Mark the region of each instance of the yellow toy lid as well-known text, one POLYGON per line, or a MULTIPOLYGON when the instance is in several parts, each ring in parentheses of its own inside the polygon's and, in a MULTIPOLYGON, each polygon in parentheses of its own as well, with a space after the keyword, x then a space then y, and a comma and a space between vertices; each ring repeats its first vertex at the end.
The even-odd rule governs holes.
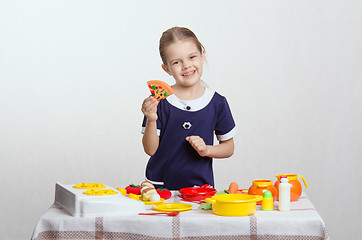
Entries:
POLYGON ((262 179, 264 180, 256 180, 252 181, 252 183, 254 186, 261 187, 265 187, 273 185, 273 181, 271 180, 266 180, 262 179))

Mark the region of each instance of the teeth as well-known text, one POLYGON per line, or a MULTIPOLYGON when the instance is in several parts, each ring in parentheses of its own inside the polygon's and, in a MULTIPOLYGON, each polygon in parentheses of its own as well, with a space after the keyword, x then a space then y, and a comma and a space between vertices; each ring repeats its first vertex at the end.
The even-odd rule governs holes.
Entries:
POLYGON ((194 73, 194 71, 187 73, 184 74, 184 76, 188 76, 194 73))

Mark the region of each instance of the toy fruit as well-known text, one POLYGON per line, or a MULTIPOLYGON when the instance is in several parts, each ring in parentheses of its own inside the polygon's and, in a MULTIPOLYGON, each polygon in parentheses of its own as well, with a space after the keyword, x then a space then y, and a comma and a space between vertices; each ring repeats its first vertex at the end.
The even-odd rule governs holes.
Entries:
POLYGON ((127 194, 131 194, 131 193, 136 195, 140 195, 141 187, 138 185, 130 184, 132 185, 130 185, 125 188, 127 192, 127 194))
POLYGON ((159 188, 158 190, 157 188, 157 193, 159 194, 161 198, 166 199, 170 198, 172 194, 171 191, 167 190, 169 189, 163 188, 159 188))
POLYGON ((238 184, 235 182, 231 182, 233 183, 230 183, 228 190, 231 194, 235 194, 238 190, 238 184))
MULTIPOLYGON (((262 179, 264 180, 253 180, 252 182, 252 186, 249 188, 248 193, 250 195, 264 195, 262 194, 266 191, 270 191, 273 197, 274 202, 277 198, 278 192, 277 188, 273 185, 273 181, 271 180, 266 180, 262 179)), ((261 201, 258 201, 257 204, 260 205, 261 205, 261 201)))
POLYGON ((291 188, 291 193, 290 201, 297 201, 301 195, 302 191, 302 186, 298 179, 298 178, 302 178, 303 182, 307 189, 308 187, 306 181, 303 176, 294 174, 281 174, 276 176, 278 180, 277 180, 274 185, 278 190, 280 182, 280 177, 283 176, 287 176, 288 179, 290 184, 292 185, 291 188))

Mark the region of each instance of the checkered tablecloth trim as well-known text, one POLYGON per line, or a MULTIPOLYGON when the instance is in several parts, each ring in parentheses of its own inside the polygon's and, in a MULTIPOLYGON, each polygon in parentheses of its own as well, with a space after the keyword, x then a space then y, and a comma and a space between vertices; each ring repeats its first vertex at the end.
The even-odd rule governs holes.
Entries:
POLYGON ((209 236, 187 237, 182 237, 176 236, 171 238, 161 237, 156 237, 148 236, 140 234, 132 233, 110 232, 103 232, 101 238, 96 236, 97 231, 47 231, 39 234, 35 240, 51 240, 55 239, 80 240, 99 239, 110 240, 127 240, 125 239, 134 240, 249 240, 253 239, 258 240, 325 240, 329 238, 313 236, 302 236, 276 235, 231 235, 209 236))
POLYGON ((43 240, 62 239, 75 240, 73 239, 82 240, 94 239, 115 240, 124 240, 128 239, 143 240, 325 240, 329 239, 328 234, 326 229, 324 229, 324 237, 312 236, 303 236, 273 235, 257 235, 257 219, 253 214, 250 218, 250 235, 230 235, 208 236, 186 237, 181 237, 180 230, 180 216, 173 217, 172 222, 172 238, 162 237, 157 237, 149 236, 141 234, 134 233, 112 232, 103 232, 103 217, 95 217, 95 231, 48 231, 42 232, 33 240, 43 240))
POLYGON ((93 231, 46 231, 39 233, 39 235, 34 239, 37 240, 41 240, 60 239, 95 239, 95 232, 93 231))
POLYGON ((182 240, 248 240, 252 239, 259 240, 323 240, 327 238, 325 238, 313 236, 301 236, 277 235, 258 235, 253 237, 250 235, 227 235, 223 236, 210 236, 190 237, 186 237, 179 239, 182 240))

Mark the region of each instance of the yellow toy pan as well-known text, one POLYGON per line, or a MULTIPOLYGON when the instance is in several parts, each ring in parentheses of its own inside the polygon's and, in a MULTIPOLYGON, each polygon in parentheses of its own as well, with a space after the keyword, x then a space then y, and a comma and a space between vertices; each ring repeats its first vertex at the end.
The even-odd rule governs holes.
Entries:
POLYGON ((245 216, 254 214, 256 210, 256 202, 262 200, 262 196, 258 195, 234 194, 224 194, 220 195, 216 195, 210 198, 207 198, 204 200, 208 203, 212 203, 212 209, 214 214, 224 216, 245 216))

